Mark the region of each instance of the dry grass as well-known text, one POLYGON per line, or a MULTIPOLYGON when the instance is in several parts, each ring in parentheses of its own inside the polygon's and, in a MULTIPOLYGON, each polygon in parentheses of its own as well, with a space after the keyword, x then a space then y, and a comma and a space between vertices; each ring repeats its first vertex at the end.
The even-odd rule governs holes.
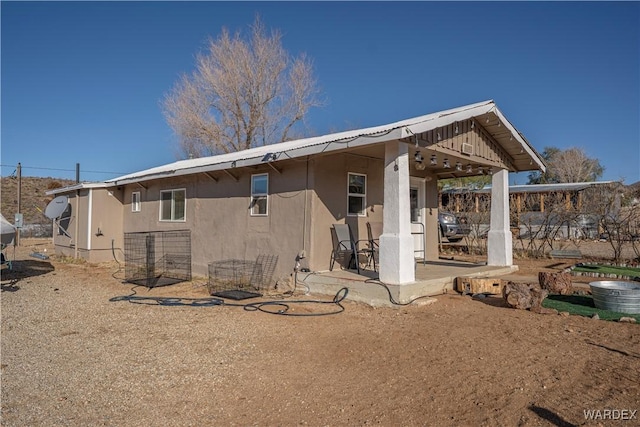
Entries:
MULTIPOLYGON (((21 180, 21 205, 24 224, 51 224, 51 220, 46 218, 43 214, 47 204, 54 198, 45 194, 48 190, 73 184, 75 181, 55 178, 25 177, 24 175, 21 180)), ((16 177, 0 177, 1 212, 12 224, 18 208, 18 181, 16 177)))
MULTIPOLYGON (((140 299, 123 299, 132 292, 132 285, 122 283, 122 271, 114 264, 77 264, 29 258, 30 246, 19 252, 16 271, 2 276, 2 426, 152 426, 251 425, 456 425, 499 426, 585 425, 583 410, 612 408, 637 410, 640 391, 640 326, 593 320, 577 316, 547 316, 506 308, 499 297, 478 300, 456 295, 441 296, 436 304, 398 308, 374 308, 344 300, 345 311, 335 316, 292 318, 227 306, 157 305, 152 297, 201 298, 209 296, 203 284, 186 283, 152 290, 138 287, 133 290, 140 299)), ((311 313, 316 308, 291 305, 291 311, 311 313)))

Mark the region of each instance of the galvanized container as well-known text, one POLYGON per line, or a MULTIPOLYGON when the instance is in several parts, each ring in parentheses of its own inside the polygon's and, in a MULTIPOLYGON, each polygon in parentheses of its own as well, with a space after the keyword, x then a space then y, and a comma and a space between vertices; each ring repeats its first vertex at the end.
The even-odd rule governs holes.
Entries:
POLYGON ((594 282, 590 282, 590 288, 596 308, 608 310, 617 312, 633 314, 640 314, 640 283, 617 281, 598 281, 594 282))

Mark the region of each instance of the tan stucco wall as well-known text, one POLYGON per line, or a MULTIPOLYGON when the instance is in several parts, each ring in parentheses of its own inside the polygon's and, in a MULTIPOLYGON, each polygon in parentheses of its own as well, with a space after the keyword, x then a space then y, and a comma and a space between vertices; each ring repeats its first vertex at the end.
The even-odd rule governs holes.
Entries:
POLYGON ((122 252, 116 249, 123 247, 122 198, 122 191, 115 189, 93 189, 92 204, 92 215, 91 230, 86 229, 91 240, 89 260, 93 262, 113 261, 113 251, 119 262, 122 262, 124 258, 122 252), (112 241, 114 250, 112 251, 112 241))
POLYGON ((346 153, 339 153, 306 160, 277 163, 280 174, 267 166, 261 168, 230 170, 238 178, 237 182, 225 173, 215 172, 216 182, 205 174, 201 174, 144 182, 146 189, 134 184, 125 186, 123 197, 124 232, 156 231, 185 229, 191 230, 192 268, 194 276, 207 277, 209 263, 227 259, 254 259, 260 254, 274 254, 280 256, 274 279, 288 277, 292 272, 296 255, 304 249, 307 257, 301 265, 315 271, 328 270, 333 244, 330 227, 335 223, 349 223, 356 239, 367 239, 366 222, 382 222, 383 182, 383 161, 346 153), (159 222, 159 191, 186 188, 186 222, 159 222), (349 171, 367 175, 366 217, 347 216, 347 178, 349 171), (250 216, 250 198, 251 174, 269 173, 269 214, 265 217, 250 216), (131 212, 131 195, 133 191, 141 193, 141 212, 131 212))
MULTIPOLYGON (((116 248, 122 248, 122 205, 120 191, 113 189, 93 188, 70 192, 67 194, 72 210, 71 218, 67 231, 71 237, 58 234, 58 227, 54 225, 53 238, 57 254, 74 257, 76 253, 76 232, 77 234, 77 256, 91 262, 101 262, 113 260, 111 247, 112 239, 116 248), (102 235, 96 236, 99 227, 102 235), (89 230, 89 222, 91 222, 91 230, 89 230), (91 214, 88 213, 91 206, 91 214)), ((123 259, 120 252, 119 261, 123 259)))
MULTIPOLYGON (((119 262, 124 260, 124 232, 137 232, 173 230, 191 230, 192 273, 197 277, 207 277, 209 263, 227 259, 255 259, 259 254, 278 255, 279 259, 274 279, 288 277, 292 272, 296 255, 303 249, 307 254, 301 265, 313 271, 328 271, 333 245, 331 226, 337 223, 348 223, 356 240, 367 240, 366 222, 381 226, 384 195, 383 184, 384 160, 369 156, 343 152, 276 163, 280 173, 266 165, 255 168, 231 169, 237 181, 224 172, 211 173, 218 181, 203 173, 143 182, 144 186, 132 184, 104 189, 93 189, 91 230, 88 230, 87 215, 89 189, 80 190, 79 238, 78 255, 90 261, 96 262, 112 260, 112 240, 119 262), (186 220, 173 222, 159 221, 159 200, 161 190, 186 189, 186 220), (347 181, 349 172, 363 174, 367 176, 366 216, 347 216, 347 181), (269 214, 265 217, 250 216, 251 174, 269 173, 269 214), (131 212, 132 192, 140 192, 141 212, 131 212), (91 251, 87 250, 87 237, 91 237, 91 251)), ((435 176, 427 184, 427 209, 433 205, 432 216, 427 218, 428 228, 435 227, 437 219, 435 176)), ((58 235, 55 229, 54 239, 58 252, 71 257, 75 251, 70 239, 63 235, 58 235)), ((71 192, 68 197, 73 210, 69 233, 75 237, 75 224, 77 213, 75 192, 71 192)), ((437 237, 427 236, 429 246, 427 258, 437 258, 437 237)), ((427 175, 427 171, 411 171, 411 175, 427 175)))
POLYGON ((309 268, 313 271, 329 270, 333 242, 331 232, 332 225, 338 223, 346 223, 350 225, 355 240, 367 239, 366 222, 382 222, 383 184, 383 160, 344 153, 314 158, 312 162, 310 185, 313 190, 312 195, 312 220, 310 245, 307 251, 309 268), (366 216, 347 216, 347 181, 349 172, 367 175, 366 186, 366 216))
POLYGON ((124 191, 124 232, 191 230, 192 272, 194 276, 207 277, 209 263, 227 259, 242 259, 253 260, 260 254, 280 256, 274 278, 287 277, 292 271, 296 256, 305 244, 304 239, 305 204, 309 203, 308 193, 305 189, 308 164, 304 161, 292 161, 278 165, 281 174, 267 166, 254 169, 240 169, 230 171, 238 178, 237 182, 225 173, 215 173, 216 181, 203 174, 144 182, 146 189, 136 185, 127 185, 124 191), (160 190, 186 189, 186 220, 182 222, 159 221, 159 204, 160 190), (250 216, 251 174, 269 173, 269 185, 268 216, 250 216), (141 212, 131 212, 131 194, 134 190, 141 193, 141 212))

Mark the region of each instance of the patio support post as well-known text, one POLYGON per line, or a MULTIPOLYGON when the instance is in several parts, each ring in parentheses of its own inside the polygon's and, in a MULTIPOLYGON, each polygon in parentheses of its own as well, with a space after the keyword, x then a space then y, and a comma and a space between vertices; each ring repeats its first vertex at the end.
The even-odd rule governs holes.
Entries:
POLYGON ((509 266, 513 265, 512 247, 512 234, 510 230, 509 211, 509 199, 508 170, 501 169, 493 173, 492 177, 491 200, 491 206, 490 229, 488 233, 488 265, 493 266, 509 266))
POLYGON ((384 195, 383 224, 383 233, 380 237, 380 256, 379 277, 382 282, 388 284, 401 284, 415 282, 414 244, 410 226, 410 204, 409 200, 410 186, 408 150, 407 144, 396 141, 392 141, 385 144, 384 195))

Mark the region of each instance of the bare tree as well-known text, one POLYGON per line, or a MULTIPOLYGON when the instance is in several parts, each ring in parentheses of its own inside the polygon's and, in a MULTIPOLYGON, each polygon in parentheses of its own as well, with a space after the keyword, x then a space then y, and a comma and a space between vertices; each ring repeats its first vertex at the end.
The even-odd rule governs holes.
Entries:
POLYGON ((567 206, 564 192, 550 192, 545 194, 544 205, 542 207, 540 194, 534 193, 526 193, 522 198, 523 211, 518 215, 511 206, 511 213, 513 217, 518 216, 519 232, 516 238, 524 255, 536 258, 543 258, 548 250, 557 249, 564 244, 562 239, 570 234, 570 226, 576 215, 576 210, 567 206))
POLYGON ((614 183, 607 186, 599 187, 592 192, 587 205, 585 207, 588 211, 596 214, 599 219, 599 226, 604 233, 600 236, 605 238, 612 248, 614 261, 619 263, 623 258, 623 251, 628 241, 636 255, 640 255, 640 249, 638 245, 639 232, 638 227, 640 223, 640 205, 632 203, 632 194, 625 192, 624 187, 619 183, 614 183))
POLYGON ((558 183, 581 182, 594 181, 602 176, 604 169, 598 159, 589 158, 586 154, 583 149, 575 147, 563 150, 553 147, 546 147, 541 155, 547 163, 547 171, 543 174, 539 172, 534 172, 529 175, 529 184, 558 183))
POLYGON ((582 149, 574 147, 557 153, 549 162, 549 167, 555 175, 558 182, 579 182, 592 181, 602 175, 603 169, 598 160, 589 158, 582 149))
POLYGON ((311 63, 303 54, 294 59, 282 48, 281 35, 277 30, 267 34, 261 20, 256 17, 248 40, 239 32, 232 36, 225 28, 216 40, 210 39, 206 53, 197 55, 196 68, 192 74, 182 76, 171 91, 164 97, 163 106, 166 119, 180 139, 180 146, 185 155, 197 157, 242 150, 253 147, 289 140, 293 135, 294 127, 302 122, 310 108, 321 105, 311 63))

